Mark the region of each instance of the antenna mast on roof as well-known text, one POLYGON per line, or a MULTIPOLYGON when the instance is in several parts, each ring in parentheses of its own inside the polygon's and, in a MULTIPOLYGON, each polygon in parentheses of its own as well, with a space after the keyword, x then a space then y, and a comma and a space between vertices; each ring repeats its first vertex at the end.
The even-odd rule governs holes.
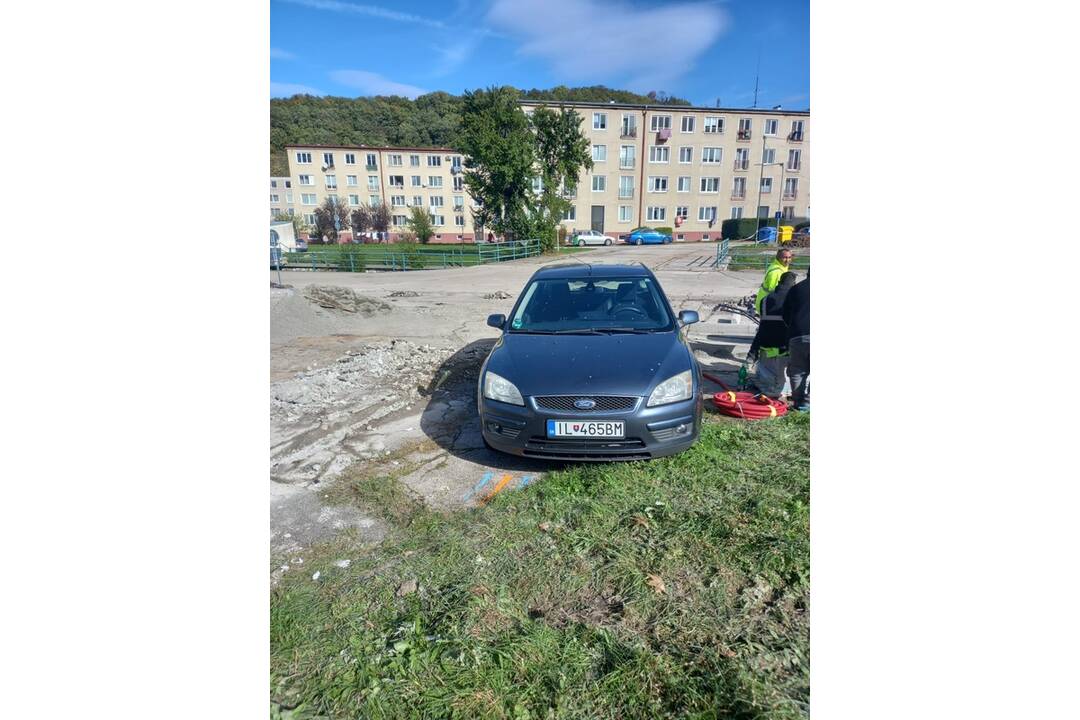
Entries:
POLYGON ((753 106, 756 110, 757 104, 758 88, 758 84, 760 69, 760 47, 759 49, 757 63, 757 67, 755 77, 755 84, 753 106))

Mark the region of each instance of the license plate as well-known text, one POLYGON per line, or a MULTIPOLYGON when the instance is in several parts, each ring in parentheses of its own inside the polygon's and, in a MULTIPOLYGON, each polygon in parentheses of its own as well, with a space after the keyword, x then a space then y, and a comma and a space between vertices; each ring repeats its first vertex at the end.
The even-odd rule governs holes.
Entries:
POLYGON ((624 422, 618 421, 583 421, 573 420, 565 421, 548 419, 547 424, 547 436, 552 438, 563 437, 624 438, 624 422))

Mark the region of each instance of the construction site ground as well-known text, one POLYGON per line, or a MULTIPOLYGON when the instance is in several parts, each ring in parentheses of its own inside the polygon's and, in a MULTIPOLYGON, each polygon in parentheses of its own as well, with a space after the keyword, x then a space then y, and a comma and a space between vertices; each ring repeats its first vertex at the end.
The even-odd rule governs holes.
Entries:
MULTIPOLYGON (((301 567, 305 550, 347 528, 362 542, 377 543, 386 530, 376 518, 334 493, 335 485, 357 475, 394 478, 419 500, 434 508, 451 510, 477 504, 495 492, 507 492, 542 479, 545 471, 561 466, 552 462, 517 458, 485 449, 475 408, 478 370, 499 334, 485 322, 492 313, 508 313, 530 275, 542 265, 566 262, 605 263, 646 263, 656 274, 675 310, 697 310, 702 322, 688 327, 688 337, 704 372, 734 379, 757 325, 716 307, 753 294, 761 280, 761 271, 731 272, 714 267, 715 243, 656 246, 612 246, 561 257, 555 255, 474 267, 431 271, 345 273, 286 271, 271 273, 270 486, 272 578, 301 567)), ((720 389, 706 380, 706 393, 720 389)))

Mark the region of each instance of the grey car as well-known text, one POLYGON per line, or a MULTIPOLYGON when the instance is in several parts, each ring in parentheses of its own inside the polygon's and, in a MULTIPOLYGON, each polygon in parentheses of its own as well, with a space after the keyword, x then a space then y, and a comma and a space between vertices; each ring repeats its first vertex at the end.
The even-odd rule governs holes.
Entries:
POLYGON ((477 399, 483 437, 487 447, 519 456, 568 460, 638 460, 675 454, 690 447, 699 435, 702 407, 700 371, 682 328, 699 320, 696 311, 684 310, 676 316, 653 273, 643 265, 602 265, 566 264, 542 268, 531 277, 509 316, 491 315, 487 323, 503 332, 481 368, 477 399))

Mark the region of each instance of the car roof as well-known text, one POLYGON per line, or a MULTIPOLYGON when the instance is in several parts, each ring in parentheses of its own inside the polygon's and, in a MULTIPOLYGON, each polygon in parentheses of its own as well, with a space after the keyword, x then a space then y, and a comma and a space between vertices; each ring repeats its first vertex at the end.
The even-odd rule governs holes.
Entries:
POLYGON ((613 277, 653 277, 651 272, 644 264, 589 264, 577 262, 579 263, 564 263, 546 266, 540 269, 533 275, 533 279, 550 279, 557 278, 570 279, 590 277, 596 278, 613 277))

